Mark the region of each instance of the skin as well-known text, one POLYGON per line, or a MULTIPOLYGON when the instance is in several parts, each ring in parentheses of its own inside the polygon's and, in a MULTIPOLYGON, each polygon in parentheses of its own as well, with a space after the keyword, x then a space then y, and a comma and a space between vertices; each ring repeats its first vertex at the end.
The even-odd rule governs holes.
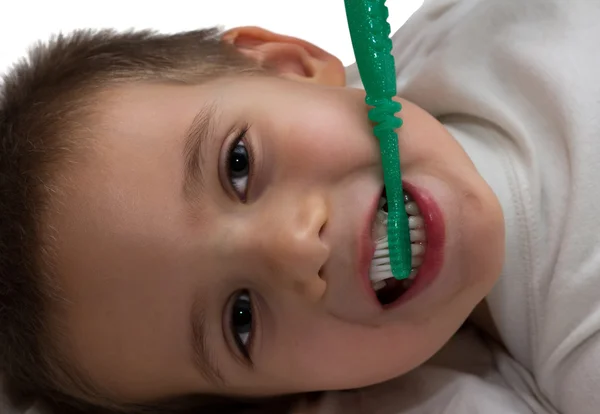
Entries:
MULTIPOLYGON (((416 106, 400 98, 405 125, 398 131, 404 180, 429 193, 442 212, 445 229, 444 259, 438 279, 416 298, 394 309, 382 310, 369 294, 357 268, 359 245, 371 204, 381 191, 382 181, 378 144, 372 134, 362 91, 344 87, 344 69, 337 59, 306 42, 253 28, 238 28, 224 37, 247 55, 275 68, 277 76, 234 77, 191 86, 152 84, 125 85, 104 94, 93 126, 94 146, 69 177, 61 207, 48 221, 57 231, 58 271, 67 304, 60 312, 63 333, 58 344, 77 367, 108 397, 122 402, 141 401, 190 393, 210 393, 257 396, 359 387, 380 382, 402 374, 427 360, 446 342, 490 290, 501 270, 503 254, 503 217, 497 200, 460 146, 437 120, 416 106), (199 157, 203 180, 184 194, 184 136, 198 113, 210 104, 214 110, 213 132, 203 143, 199 157), (247 192, 240 198, 227 174, 228 149, 247 124, 249 128, 243 143, 254 155, 247 192), (247 290, 252 304, 253 326, 247 359, 237 346, 230 322, 233 304, 240 304, 239 292, 247 290), (209 375, 197 361, 191 326, 201 309, 206 332, 205 346, 220 375, 209 375)), ((243 179, 236 178, 237 189, 243 188, 243 179)))

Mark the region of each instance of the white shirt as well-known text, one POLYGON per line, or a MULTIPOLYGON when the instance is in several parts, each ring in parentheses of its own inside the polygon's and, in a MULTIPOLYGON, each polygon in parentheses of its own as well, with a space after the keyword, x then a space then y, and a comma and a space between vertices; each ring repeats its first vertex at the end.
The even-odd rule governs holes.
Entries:
MULTIPOLYGON (((545 410, 571 414, 600 413, 600 0, 429 0, 393 37, 399 95, 417 104, 438 118, 461 144, 500 200, 506 220, 506 257, 502 276, 488 298, 493 317, 515 365, 501 373, 516 392, 534 394, 545 410)), ((360 85, 355 67, 348 69, 349 85, 360 85)))

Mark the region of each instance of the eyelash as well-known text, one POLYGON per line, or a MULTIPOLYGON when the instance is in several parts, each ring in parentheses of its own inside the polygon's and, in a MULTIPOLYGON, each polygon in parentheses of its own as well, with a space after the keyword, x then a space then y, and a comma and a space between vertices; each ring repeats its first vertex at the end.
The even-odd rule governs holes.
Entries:
POLYGON ((249 192, 251 184, 252 184, 255 171, 254 164, 255 166, 253 148, 249 141, 246 138, 251 125, 245 124, 236 137, 227 147, 225 155, 226 159, 225 166, 226 171, 225 175, 227 178, 227 184, 241 201, 244 203, 247 201, 247 195, 249 192), (248 157, 248 170, 247 187, 244 195, 240 194, 233 185, 230 173, 230 156, 234 150, 241 142, 246 149, 248 157))

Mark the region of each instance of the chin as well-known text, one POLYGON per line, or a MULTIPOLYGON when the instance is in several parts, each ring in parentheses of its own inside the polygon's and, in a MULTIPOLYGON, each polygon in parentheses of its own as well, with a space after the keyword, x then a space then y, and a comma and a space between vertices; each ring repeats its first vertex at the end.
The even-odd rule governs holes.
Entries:
POLYGON ((500 276, 504 262, 505 250, 504 223, 502 213, 495 215, 489 216, 488 220, 482 221, 473 232, 473 237, 470 244, 474 248, 468 249, 463 253, 466 260, 466 274, 470 275, 469 281, 480 293, 480 300, 489 293, 500 276))

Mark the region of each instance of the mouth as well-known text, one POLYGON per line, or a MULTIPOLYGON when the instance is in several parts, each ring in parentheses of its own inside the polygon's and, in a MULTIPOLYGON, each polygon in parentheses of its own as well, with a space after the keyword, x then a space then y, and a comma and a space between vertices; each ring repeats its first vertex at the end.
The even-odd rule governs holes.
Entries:
POLYGON ((390 253, 387 241, 387 218, 388 208, 386 191, 384 187, 380 196, 377 209, 372 227, 372 238, 375 244, 375 251, 370 265, 369 274, 370 286, 381 306, 387 306, 396 302, 410 290, 419 276, 419 270, 424 261, 425 254, 427 250, 427 233, 424 218, 417 203, 408 191, 404 190, 404 205, 408 217, 411 245, 411 272, 408 278, 403 280, 396 280, 391 272, 390 259, 390 253))
POLYGON ((387 235, 387 225, 383 225, 386 209, 385 188, 374 198, 366 218, 359 246, 359 270, 361 281, 366 293, 379 308, 383 310, 394 309, 403 305, 417 296, 427 289, 434 283, 440 274, 444 262, 445 244, 445 222, 443 213, 434 197, 426 189, 415 186, 407 182, 403 182, 405 196, 405 206, 409 220, 409 226, 411 234, 411 251, 413 258, 413 270, 407 280, 396 280, 391 273, 389 258, 389 253, 379 241, 387 235), (373 266, 388 266, 388 273, 372 271, 373 266))

